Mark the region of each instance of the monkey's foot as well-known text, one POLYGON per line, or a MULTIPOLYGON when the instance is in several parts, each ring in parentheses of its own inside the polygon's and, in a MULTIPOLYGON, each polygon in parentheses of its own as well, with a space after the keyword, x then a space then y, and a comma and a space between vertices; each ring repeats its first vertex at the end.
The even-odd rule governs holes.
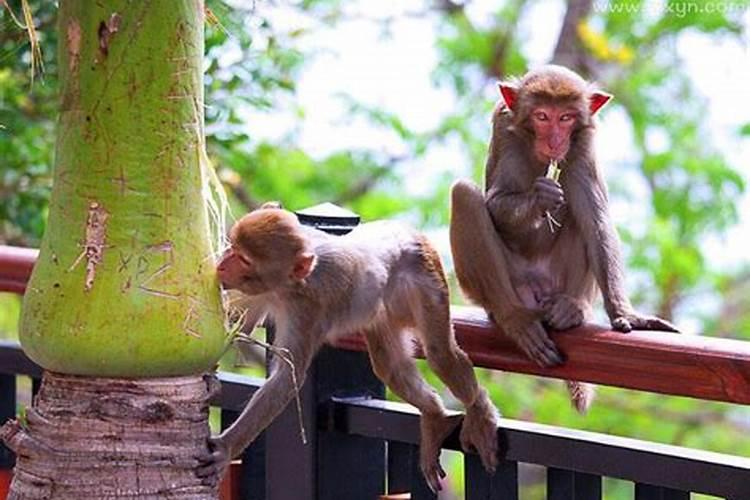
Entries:
POLYGON ((682 333, 670 322, 654 316, 645 316, 635 313, 625 315, 618 316, 611 319, 612 328, 617 331, 627 333, 633 330, 656 330, 677 333, 682 333))
POLYGON ((445 478, 446 474, 441 465, 439 460, 441 448, 444 441, 459 424, 459 416, 449 416, 442 414, 423 414, 420 420, 421 433, 420 454, 420 466, 424 477, 431 490, 435 493, 442 490, 441 480, 445 478))
POLYGON ((558 330, 564 330, 576 327, 582 324, 584 317, 584 305, 582 302, 564 294, 557 294, 543 301, 542 306, 545 311, 544 320, 551 328, 558 330))
POLYGON ((460 434, 461 445, 465 452, 474 452, 478 453, 485 469, 490 473, 494 473, 498 463, 498 449, 497 424, 499 415, 496 409, 488 397, 486 392, 482 389, 481 394, 472 406, 467 407, 460 434))
POLYGON ((528 357, 542 367, 550 367, 559 365, 563 363, 563 359, 556 346, 547 333, 539 321, 534 321, 525 328, 517 329, 500 324, 505 330, 528 357))

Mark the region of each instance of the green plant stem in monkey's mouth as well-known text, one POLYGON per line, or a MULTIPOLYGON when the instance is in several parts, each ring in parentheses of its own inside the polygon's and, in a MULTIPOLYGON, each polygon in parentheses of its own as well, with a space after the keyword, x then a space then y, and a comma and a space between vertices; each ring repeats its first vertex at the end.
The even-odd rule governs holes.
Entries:
MULTIPOLYGON (((558 166, 557 160, 550 160, 547 170, 546 174, 546 178, 548 178, 558 182, 560 176, 561 170, 558 166)), ((545 216, 550 232, 553 233, 557 230, 555 229, 562 227, 561 223, 554 218, 549 211, 545 211, 545 216)))

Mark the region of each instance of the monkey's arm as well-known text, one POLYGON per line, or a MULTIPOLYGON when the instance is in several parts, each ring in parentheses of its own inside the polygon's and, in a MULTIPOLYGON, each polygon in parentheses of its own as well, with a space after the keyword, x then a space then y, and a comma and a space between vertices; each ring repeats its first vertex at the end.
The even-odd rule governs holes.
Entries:
POLYGON ((486 205, 496 229, 512 239, 523 237, 527 233, 538 229, 542 222, 542 213, 538 209, 535 202, 535 196, 533 191, 521 192, 508 192, 497 186, 491 186, 488 190, 486 196, 486 205))
POLYGON ((553 211, 565 202, 562 187, 557 181, 544 177, 537 177, 529 190, 521 189, 517 186, 505 186, 500 178, 496 178, 495 183, 487 189, 486 204, 494 224, 498 231, 513 239, 522 241, 533 237, 543 222, 545 212, 553 211))
POLYGON ((676 331, 675 327, 668 322, 655 317, 643 316, 635 312, 626 292, 620 245, 620 241, 609 214, 606 187, 601 179, 577 173, 571 177, 569 188, 570 208, 577 223, 581 229, 586 243, 586 251, 603 298, 605 310, 614 329, 620 331, 627 332, 633 329, 642 329, 676 331))
POLYGON ((279 415, 293 398, 296 390, 304 383, 305 373, 324 335, 321 328, 305 328, 304 333, 296 328, 286 328, 279 326, 274 347, 282 352, 275 355, 271 369, 271 376, 251 399, 235 422, 220 435, 210 440, 211 452, 199 457, 201 465, 196 471, 197 475, 203 479, 204 484, 214 485, 231 459, 241 453, 279 415), (279 357, 285 357, 291 361, 294 367, 294 373, 290 365, 279 357))

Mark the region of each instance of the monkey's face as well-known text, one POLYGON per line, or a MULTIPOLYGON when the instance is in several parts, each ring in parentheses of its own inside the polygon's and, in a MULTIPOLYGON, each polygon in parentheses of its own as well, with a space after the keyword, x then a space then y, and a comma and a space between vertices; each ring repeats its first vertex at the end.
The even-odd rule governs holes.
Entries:
POLYGON ((264 279, 255 261, 247 254, 240 249, 235 247, 230 247, 224 254, 218 264, 217 269, 217 275, 223 287, 227 289, 236 289, 248 295, 256 295, 266 292, 270 289, 265 283, 264 279))
POLYGON ((315 262, 314 254, 307 252, 301 252, 291 257, 280 251, 274 258, 266 259, 260 259, 253 256, 239 247, 234 246, 225 252, 217 267, 217 274, 223 287, 227 289, 236 289, 248 295, 257 295, 269 292, 277 288, 302 281, 312 272, 315 262))
POLYGON ((575 108, 567 106, 551 105, 542 105, 532 108, 529 119, 534 136, 534 143, 533 148, 536 159, 543 163, 547 163, 551 160, 564 160, 570 148, 572 136, 579 119, 578 112, 575 108))

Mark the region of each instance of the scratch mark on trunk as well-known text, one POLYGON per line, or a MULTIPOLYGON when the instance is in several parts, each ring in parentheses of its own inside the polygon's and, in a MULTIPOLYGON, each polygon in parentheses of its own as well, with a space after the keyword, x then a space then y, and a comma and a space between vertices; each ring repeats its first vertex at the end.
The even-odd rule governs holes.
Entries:
POLYGON ((99 49, 102 56, 106 58, 108 55, 110 43, 113 35, 119 31, 122 18, 119 14, 113 13, 107 21, 101 21, 98 29, 99 49))
MULTIPOLYGON (((173 300, 177 300, 180 296, 180 294, 157 289, 147 285, 161 276, 171 269, 174 263, 173 243, 170 240, 147 246, 146 252, 151 252, 162 253, 166 255, 167 261, 142 281, 138 287, 143 292, 156 296, 173 300)), ((148 263, 147 258, 145 263, 148 263)))
POLYGON ((196 310, 196 306, 200 307, 200 303, 196 301, 193 297, 189 297, 191 303, 183 322, 183 330, 189 335, 193 337, 198 339, 202 338, 201 333, 195 329, 192 325, 198 322, 200 318, 200 314, 196 310))
POLYGON ((73 19, 67 26, 67 48, 69 56, 69 70, 71 74, 75 75, 78 69, 80 58, 80 53, 81 31, 80 25, 77 20, 73 19))
POLYGON ((86 258, 86 272, 84 286, 86 293, 92 289, 95 277, 97 265, 103 260, 103 253, 106 247, 106 223, 110 214, 97 202, 90 202, 89 207, 87 221, 86 223, 84 249, 69 269, 70 272, 79 264, 82 259, 86 258))

